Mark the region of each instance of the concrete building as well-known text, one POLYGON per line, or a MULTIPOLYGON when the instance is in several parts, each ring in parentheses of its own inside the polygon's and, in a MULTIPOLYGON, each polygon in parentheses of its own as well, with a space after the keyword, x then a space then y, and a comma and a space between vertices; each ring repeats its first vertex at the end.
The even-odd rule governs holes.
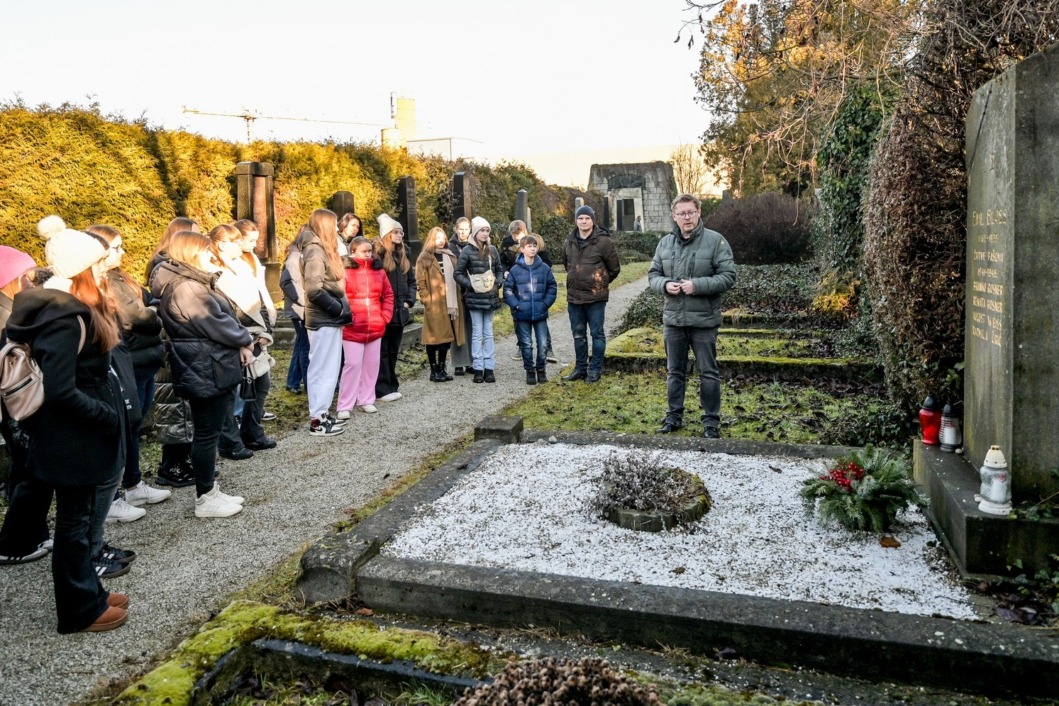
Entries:
POLYGON ((667 232, 671 229, 670 203, 678 195, 672 165, 663 161, 645 163, 593 164, 590 169, 588 189, 603 194, 606 200, 608 214, 596 214, 602 225, 613 231, 632 231, 636 216, 640 216, 645 230, 667 232))

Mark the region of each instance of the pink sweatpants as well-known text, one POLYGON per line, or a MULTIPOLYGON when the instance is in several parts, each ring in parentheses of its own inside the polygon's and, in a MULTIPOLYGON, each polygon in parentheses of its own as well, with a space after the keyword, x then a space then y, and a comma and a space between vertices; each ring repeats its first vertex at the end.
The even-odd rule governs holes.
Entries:
POLYGON ((376 400, 375 387, 380 365, 381 339, 377 339, 368 343, 361 343, 343 340, 342 345, 344 359, 341 371, 337 411, 352 411, 354 407, 374 404, 376 400))

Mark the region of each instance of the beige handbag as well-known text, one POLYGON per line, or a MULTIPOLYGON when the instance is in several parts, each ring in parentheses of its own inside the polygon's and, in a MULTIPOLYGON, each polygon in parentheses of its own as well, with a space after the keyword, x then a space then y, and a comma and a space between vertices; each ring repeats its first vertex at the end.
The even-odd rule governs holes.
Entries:
POLYGON ((496 281, 495 276, 492 270, 491 254, 488 261, 490 266, 486 272, 479 274, 470 274, 469 277, 472 289, 477 293, 492 293, 495 289, 496 281))

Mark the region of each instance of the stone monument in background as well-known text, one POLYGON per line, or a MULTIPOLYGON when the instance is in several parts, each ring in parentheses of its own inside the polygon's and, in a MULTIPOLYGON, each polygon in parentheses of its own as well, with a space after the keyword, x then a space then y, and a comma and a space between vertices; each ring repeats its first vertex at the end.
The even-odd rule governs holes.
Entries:
POLYGON ((1059 520, 988 515, 978 508, 979 470, 991 445, 998 445, 1006 456, 1014 503, 1034 502, 1059 490, 1053 469, 1059 468, 1059 289, 1059 103, 1059 48, 1058 44, 1019 63, 978 90, 973 97, 966 121, 966 157, 968 178, 965 325, 964 454, 960 456, 915 442, 915 475, 931 497, 928 514, 964 574, 1033 573, 1052 564, 1051 556, 1059 552, 1059 520))
POLYGON ((238 162, 235 168, 236 200, 235 218, 251 220, 258 226, 259 238, 254 250, 266 269, 266 286, 273 297, 278 299, 282 296, 279 286, 280 263, 275 222, 274 197, 274 165, 266 162, 238 162))

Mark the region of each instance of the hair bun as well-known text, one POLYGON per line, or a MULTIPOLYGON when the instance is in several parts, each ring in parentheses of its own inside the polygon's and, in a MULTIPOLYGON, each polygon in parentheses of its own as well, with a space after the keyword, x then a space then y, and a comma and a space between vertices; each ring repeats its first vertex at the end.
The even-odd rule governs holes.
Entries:
POLYGON ((39 233, 43 238, 48 239, 61 232, 66 229, 66 225, 62 218, 56 215, 50 215, 39 221, 37 228, 39 233))

